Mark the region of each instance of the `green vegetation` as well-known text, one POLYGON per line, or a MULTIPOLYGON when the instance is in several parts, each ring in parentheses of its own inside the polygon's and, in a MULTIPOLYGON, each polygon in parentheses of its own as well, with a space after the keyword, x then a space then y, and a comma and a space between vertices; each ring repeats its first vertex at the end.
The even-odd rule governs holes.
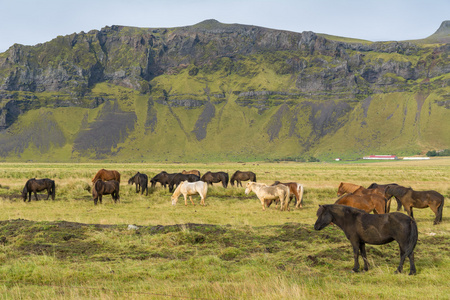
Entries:
POLYGON ((167 299, 179 297, 209 299, 282 299, 305 298, 309 299, 364 298, 398 299, 413 298, 444 298, 449 294, 450 260, 447 254, 450 226, 448 207, 444 207, 443 224, 432 226, 434 216, 430 208, 414 210, 419 230, 419 241, 415 251, 417 276, 408 276, 408 263, 403 274, 394 274, 399 260, 396 242, 380 246, 366 245, 370 266, 369 272, 351 273, 353 258, 351 247, 342 231, 331 225, 321 231, 313 231, 318 204, 332 203, 336 198, 337 187, 341 181, 363 184, 395 182, 418 190, 433 189, 449 198, 450 162, 449 158, 433 158, 427 161, 404 161, 361 163, 266 163, 260 162, 208 164, 202 163, 180 164, 52 164, 0 163, 0 206, 0 291, 5 298, 40 299, 167 299), (263 213, 255 194, 245 195, 244 188, 222 188, 219 184, 209 189, 206 206, 170 205, 170 193, 158 186, 147 196, 134 193, 135 187, 125 183, 137 171, 153 176, 161 171, 176 172, 183 169, 191 169, 233 172, 238 169, 255 171, 260 182, 271 183, 275 180, 301 182, 305 185, 304 209, 282 212, 271 207, 263 213), (122 173, 121 202, 114 205, 109 195, 105 196, 102 205, 93 206, 91 195, 85 190, 99 168, 116 169, 122 173), (56 179, 57 200, 24 202, 19 197, 25 180, 32 177, 47 177, 56 179), (139 229, 128 228, 135 224, 139 229))

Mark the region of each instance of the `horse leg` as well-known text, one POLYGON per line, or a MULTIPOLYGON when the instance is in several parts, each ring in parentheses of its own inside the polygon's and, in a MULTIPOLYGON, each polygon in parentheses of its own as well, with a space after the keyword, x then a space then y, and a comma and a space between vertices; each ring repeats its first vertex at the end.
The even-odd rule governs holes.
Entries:
POLYGON ((402 204, 400 200, 395 197, 395 198, 397 202, 397 211, 400 211, 402 206, 402 204))
POLYGON ((400 273, 401 273, 403 269, 403 265, 406 258, 405 252, 400 244, 400 262, 398 267, 396 271, 395 270, 395 274, 400 273))
POLYGON ((260 199, 261 202, 263 211, 265 211, 265 199, 263 198, 260 199))
POLYGON ((414 262, 414 252, 413 252, 408 256, 410 263, 410 271, 409 275, 414 275, 416 274, 416 270, 414 262))
POLYGON ((185 206, 187 206, 187 195, 185 194, 183 194, 185 202, 185 206))
POLYGON ((193 196, 189 195, 190 200, 193 206, 195 206, 194 201, 193 203, 192 197, 193 196))
POLYGON ((368 271, 369 267, 368 259, 367 258, 366 254, 365 243, 360 243, 360 249, 361 255, 363 259, 364 263, 364 271, 368 271))
POLYGON ((34 192, 36 202, 37 200, 38 202, 37 192, 34 192))
POLYGON ((431 210, 435 213, 435 216, 434 225, 438 224, 440 222, 439 217, 440 217, 438 213, 438 209, 437 207, 433 205, 434 206, 429 206, 431 210))
POLYGON ((352 270, 354 272, 359 272, 360 265, 359 264, 359 252, 360 246, 359 242, 352 242, 352 244, 354 255, 354 266, 352 270))
POLYGON ((29 198, 28 202, 31 202, 31 198, 32 192, 27 193, 29 194, 29 198))

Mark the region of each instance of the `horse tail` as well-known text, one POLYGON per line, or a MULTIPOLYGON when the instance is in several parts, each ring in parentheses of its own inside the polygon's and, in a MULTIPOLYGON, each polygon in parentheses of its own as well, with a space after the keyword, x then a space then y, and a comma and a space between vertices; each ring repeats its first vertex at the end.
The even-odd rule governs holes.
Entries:
POLYGON ((203 199, 205 199, 207 194, 208 186, 208 184, 206 183, 204 183, 202 189, 202 195, 203 199))
POLYGON ((229 177, 228 173, 225 173, 224 176, 225 181, 224 184, 225 189, 228 185, 229 181, 229 177))
POLYGON ((417 225, 414 219, 411 218, 410 223, 410 231, 407 245, 405 249, 405 257, 408 257, 413 251, 416 245, 418 238, 418 230, 417 225))
MULTIPOLYGON (((304 189, 302 184, 297 184, 297 191, 299 195, 299 199, 298 200, 301 205, 303 205, 303 197, 304 189)), ((300 204, 297 204, 297 208, 298 206, 300 204)))
POLYGON ((55 188, 56 190, 55 185, 55 181, 53 180, 51 180, 51 190, 52 200, 55 200, 55 191, 56 193, 55 188))
POLYGON ((440 206, 439 207, 437 211, 438 212, 437 214, 438 218, 437 218, 439 222, 442 222, 443 209, 444 203, 444 197, 442 197, 442 201, 440 206))

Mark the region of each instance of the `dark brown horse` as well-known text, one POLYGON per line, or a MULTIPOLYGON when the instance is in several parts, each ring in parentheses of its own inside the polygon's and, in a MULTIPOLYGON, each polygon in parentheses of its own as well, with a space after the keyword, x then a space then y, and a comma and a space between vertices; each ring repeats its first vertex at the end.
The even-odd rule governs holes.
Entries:
MULTIPOLYGON (((380 185, 376 183, 372 183, 367 189, 373 189, 378 191, 378 193, 382 193, 387 200, 388 205, 387 208, 387 212, 390 212, 390 207, 392 196, 390 197, 387 196, 385 192, 386 188, 389 186, 398 186, 398 184, 394 183, 382 185, 380 185)), ((400 201, 397 197, 394 197, 397 203, 397 211, 400 211, 402 206, 401 202, 400 201)))
POLYGON ((98 200, 101 204, 102 202, 102 196, 105 195, 111 194, 114 201, 116 204, 118 200, 119 202, 119 194, 120 184, 118 181, 114 180, 104 181, 100 179, 94 183, 93 187, 92 192, 94 203, 96 206, 98 200))
POLYGON ((172 178, 169 183, 169 192, 173 192, 178 185, 183 181, 193 182, 200 181, 200 177, 194 174, 188 174, 176 173, 172 178))
POLYGON ((362 195, 346 194, 340 197, 334 204, 346 205, 349 206, 364 210, 365 212, 369 213, 373 211, 376 214, 384 214, 386 211, 386 205, 385 198, 375 194, 362 195))
POLYGON ((444 197, 439 193, 433 190, 425 191, 415 191, 411 188, 407 188, 402 186, 388 186, 386 189, 386 194, 389 196, 396 196, 405 208, 407 212, 410 217, 414 218, 413 213, 413 207, 418 208, 424 208, 429 207, 435 214, 434 226, 442 221, 442 217, 444 202, 444 197))
POLYGON ((230 180, 231 187, 232 186, 234 186, 234 182, 236 181, 236 186, 239 187, 239 184, 242 188, 242 184, 241 181, 250 181, 257 182, 256 178, 256 174, 250 171, 244 172, 237 170, 232 176, 230 180))
POLYGON ((198 176, 199 178, 200 176, 200 171, 196 170, 192 170, 188 171, 184 170, 180 173, 185 174, 193 174, 198 176))
POLYGON ((271 185, 274 186, 280 184, 284 185, 288 187, 290 192, 290 201, 294 196, 296 200, 295 208, 302 208, 303 204, 303 194, 304 188, 303 190, 303 185, 298 183, 294 182, 283 183, 278 181, 276 181, 271 185))
POLYGON ((168 173, 165 171, 163 171, 153 177, 150 181, 151 183, 151 187, 154 188, 158 182, 165 188, 167 187, 167 186, 175 175, 180 173, 168 173))
POLYGON ((139 172, 138 171, 135 175, 128 180, 128 184, 135 184, 136 186, 136 193, 140 193, 138 192, 141 191, 141 196, 146 190, 146 195, 148 195, 148 176, 139 172))
POLYGON ((92 180, 93 183, 100 179, 104 181, 113 180, 115 180, 119 182, 120 184, 120 174, 119 172, 115 170, 110 170, 102 169, 98 171, 92 180))
POLYGON ((22 196, 25 203, 27 199, 27 193, 28 195, 28 202, 32 201, 31 200, 31 194, 34 193, 36 201, 37 199, 38 201, 37 193, 42 191, 45 190, 47 191, 47 196, 46 200, 48 200, 51 194, 52 200, 56 199, 55 198, 55 183, 53 180, 46 178, 42 179, 38 179, 32 178, 27 181, 22 191, 22 196))
POLYGON ((213 185, 213 183, 217 183, 222 182, 223 187, 226 188, 227 188, 229 180, 229 178, 228 173, 224 172, 214 172, 208 171, 201 177, 201 181, 207 182, 208 184, 213 185))
POLYGON ((377 245, 390 243, 394 240, 398 242, 400 249, 400 263, 395 273, 402 273, 404 261, 408 256, 410 263, 410 275, 416 274, 416 270, 414 262, 414 251, 418 238, 418 232, 416 223, 413 219, 402 213, 397 212, 386 214, 376 215, 368 214, 362 210, 342 205, 320 205, 317 214, 318 218, 314 226, 314 230, 320 230, 331 223, 335 224, 342 229, 352 245, 354 256, 354 263, 353 272, 359 272, 359 254, 360 252, 364 262, 364 270, 368 271, 369 265, 366 254, 365 243, 377 245))

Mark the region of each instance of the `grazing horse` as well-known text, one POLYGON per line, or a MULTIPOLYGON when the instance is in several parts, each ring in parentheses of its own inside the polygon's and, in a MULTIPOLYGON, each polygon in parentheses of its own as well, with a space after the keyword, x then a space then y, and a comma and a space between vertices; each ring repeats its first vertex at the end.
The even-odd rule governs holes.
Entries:
POLYGON ((150 181, 151 183, 151 187, 153 188, 155 187, 157 182, 159 182, 165 189, 175 175, 180 173, 170 173, 170 174, 165 171, 163 171, 153 177, 150 181))
MULTIPOLYGON (((390 205, 392 197, 388 197, 385 192, 386 188, 389 186, 398 186, 398 184, 394 183, 384 185, 380 185, 376 183, 372 183, 367 189, 374 189, 378 191, 380 193, 382 193, 387 200, 388 201, 387 212, 391 211, 390 210, 390 205)), ((397 203, 397 211, 400 211, 402 206, 401 202, 400 201, 397 197, 394 197, 397 203)))
POLYGON ((194 174, 186 174, 178 173, 174 175, 170 181, 169 186, 169 192, 173 192, 174 190, 174 185, 175 187, 175 188, 183 181, 193 182, 200 181, 200 177, 194 174))
POLYGON ((425 191, 415 191, 411 188, 407 188, 402 186, 388 186, 385 191, 388 196, 393 196, 397 197, 405 208, 408 214, 412 218, 414 218, 413 213, 413 207, 418 208, 424 208, 429 207, 435 214, 434 226, 442 221, 442 217, 444 202, 444 197, 439 193, 433 190, 425 191))
POLYGON ((94 204, 97 205, 97 199, 101 204, 102 202, 102 196, 105 195, 111 194, 113 199, 115 203, 120 200, 119 199, 119 194, 120 184, 118 181, 114 180, 104 181, 100 179, 95 182, 93 186, 92 193, 94 199, 94 204))
POLYGON ((22 196, 25 203, 27 199, 27 193, 28 195, 28 202, 32 201, 31 200, 31 194, 34 193, 36 201, 37 199, 38 201, 37 192, 44 191, 42 190, 47 190, 47 196, 46 200, 48 200, 51 194, 52 200, 56 199, 55 198, 55 183, 53 180, 46 178, 42 179, 38 179, 32 178, 27 181, 22 191, 22 196))
POLYGON ((347 193, 350 193, 354 195, 377 195, 383 197, 385 200, 385 212, 389 212, 390 204, 390 200, 387 199, 384 192, 378 189, 367 189, 359 185, 356 185, 351 183, 347 183, 341 182, 338 188, 337 196, 341 196, 347 193))
POLYGON ((280 200, 281 205, 280 210, 289 210, 288 205, 289 207, 289 188, 286 186, 281 184, 273 186, 269 186, 265 184, 261 183, 252 182, 248 182, 245 191, 246 196, 253 191, 257 196, 261 203, 263 211, 267 203, 268 208, 274 199, 274 201, 280 200))
POLYGON ((229 180, 229 176, 228 173, 224 172, 214 172, 208 171, 201 177, 201 181, 207 182, 208 184, 213 185, 213 183, 223 182, 222 183, 223 187, 226 188, 227 188, 229 180))
POLYGON ((176 205, 180 194, 183 194, 185 202, 185 206, 187 206, 187 197, 188 195, 193 206, 194 205, 195 205, 192 199, 192 195, 199 194, 201 198, 200 205, 205 205, 205 200, 207 193, 208 188, 208 184, 206 182, 200 181, 193 182, 183 181, 178 186, 171 197, 172 205, 176 205))
POLYGON ((232 176, 230 180, 231 186, 234 186, 234 182, 236 181, 236 185, 238 188, 239 184, 242 188, 242 184, 241 181, 247 181, 249 180, 253 182, 256 182, 256 174, 250 171, 246 172, 242 172, 238 170, 232 176))
POLYGON ((314 226, 314 230, 321 230, 332 222, 342 229, 352 245, 354 256, 354 263, 353 272, 359 272, 359 254, 360 252, 364 262, 364 270, 368 271, 369 264, 367 259, 365 247, 365 243, 379 245, 397 241, 400 248, 400 263, 395 273, 402 273, 404 261, 408 256, 410 263, 410 275, 416 274, 416 270, 414 262, 414 251, 418 238, 418 232, 416 222, 405 214, 396 212, 387 214, 375 215, 369 214, 359 209, 341 205, 320 205, 317 214, 318 218, 314 226))
POLYGON ((282 184, 288 187, 290 192, 290 198, 295 197, 296 201, 295 207, 298 208, 302 208, 303 204, 303 194, 304 190, 303 185, 295 182, 282 183, 278 181, 276 181, 271 185, 274 186, 280 184, 282 184))
POLYGON ((376 214, 384 214, 386 211, 386 203, 385 198, 375 194, 360 195, 350 194, 346 194, 340 197, 334 204, 345 205, 361 209, 368 213, 372 212, 372 211, 376 214))
POLYGON ((200 171, 196 170, 192 170, 188 171, 184 170, 180 173, 185 174, 193 174, 198 176, 199 178, 200 176, 200 171))
POLYGON ((141 192, 141 196, 146 190, 146 195, 148 195, 148 176, 139 172, 138 171, 135 175, 128 180, 128 184, 135 184, 136 186, 136 192, 137 194, 140 190, 141 192))
POLYGON ((119 172, 115 170, 110 170, 102 169, 98 171, 92 180, 93 183, 100 179, 104 181, 115 180, 119 182, 120 184, 120 174, 119 172))

